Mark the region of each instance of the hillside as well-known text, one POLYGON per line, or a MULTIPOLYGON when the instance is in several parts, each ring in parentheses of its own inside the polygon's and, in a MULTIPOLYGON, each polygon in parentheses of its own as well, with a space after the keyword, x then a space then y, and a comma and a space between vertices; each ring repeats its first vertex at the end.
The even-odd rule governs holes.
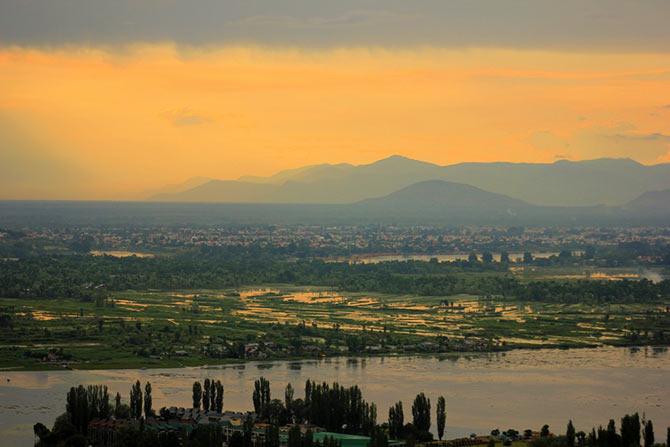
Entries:
POLYGON ((647 192, 626 204, 622 209, 623 212, 631 216, 665 217, 667 217, 670 221, 670 189, 667 190, 647 192))

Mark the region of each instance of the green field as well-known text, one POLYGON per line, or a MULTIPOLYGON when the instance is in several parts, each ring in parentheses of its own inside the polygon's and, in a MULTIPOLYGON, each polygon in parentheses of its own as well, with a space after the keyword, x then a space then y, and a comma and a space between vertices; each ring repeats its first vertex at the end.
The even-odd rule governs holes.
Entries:
POLYGON ((353 355, 503 350, 524 347, 575 347, 601 345, 668 344, 657 335, 670 332, 670 317, 665 304, 619 304, 605 305, 530 303, 465 295, 433 297, 371 293, 344 293, 324 288, 269 285, 263 287, 228 290, 117 292, 103 302, 85 302, 75 299, 0 299, 1 328, 0 367, 38 369, 62 368, 165 367, 236 362, 246 359, 297 358, 331 355, 353 355), (248 343, 260 343, 256 350, 245 352, 248 343))

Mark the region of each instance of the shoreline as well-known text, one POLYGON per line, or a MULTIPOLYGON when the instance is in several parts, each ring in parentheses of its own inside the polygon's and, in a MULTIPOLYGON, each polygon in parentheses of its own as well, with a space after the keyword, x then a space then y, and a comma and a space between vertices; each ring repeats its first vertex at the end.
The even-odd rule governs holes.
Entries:
POLYGON ((466 356, 481 356, 519 351, 559 351, 614 348, 623 349, 670 349, 670 344, 577 344, 568 346, 549 346, 543 345, 521 346, 504 349, 485 351, 459 351, 415 353, 404 353, 400 352, 386 353, 353 354, 349 355, 300 356, 279 357, 264 359, 225 359, 220 362, 213 363, 207 362, 194 362, 193 364, 168 362, 164 364, 152 364, 143 366, 135 365, 126 366, 110 364, 99 364, 88 367, 78 367, 79 365, 72 367, 65 367, 46 364, 40 368, 32 368, 19 365, 13 365, 0 367, 0 372, 44 372, 67 371, 130 370, 178 369, 187 368, 214 369, 220 367, 227 367, 244 366, 255 363, 259 365, 277 362, 292 363, 313 361, 314 362, 336 359, 349 359, 364 360, 370 358, 380 358, 389 357, 393 358, 434 357, 456 358, 466 356))

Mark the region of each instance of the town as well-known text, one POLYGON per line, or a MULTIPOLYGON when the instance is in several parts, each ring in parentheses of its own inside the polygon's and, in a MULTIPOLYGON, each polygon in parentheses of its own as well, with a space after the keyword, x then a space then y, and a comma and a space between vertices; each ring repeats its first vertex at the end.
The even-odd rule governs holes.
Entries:
POLYGON ((599 250, 613 261, 635 260, 649 264, 662 262, 665 251, 670 244, 670 231, 664 227, 634 227, 628 228, 606 227, 579 228, 559 227, 447 227, 375 225, 371 226, 275 225, 216 225, 196 226, 124 225, 112 226, 99 224, 85 227, 78 225, 58 225, 37 223, 29 226, 24 224, 0 229, 0 256, 9 259, 26 255, 31 252, 47 254, 80 253, 108 254, 114 256, 151 256, 191 247, 252 247, 291 256, 364 262, 389 260, 382 255, 432 255, 455 254, 451 259, 467 259, 470 253, 509 253, 511 262, 523 257, 524 252, 539 253, 541 257, 557 256, 561 251, 584 253, 599 250))

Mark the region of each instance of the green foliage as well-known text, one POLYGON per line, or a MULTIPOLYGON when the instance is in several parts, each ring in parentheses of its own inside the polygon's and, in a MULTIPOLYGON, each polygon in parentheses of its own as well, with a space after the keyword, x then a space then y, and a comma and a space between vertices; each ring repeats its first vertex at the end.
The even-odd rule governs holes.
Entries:
POLYGON ((388 437, 386 433, 383 429, 377 426, 371 430, 370 437, 370 441, 368 447, 388 447, 389 443, 388 437))
POLYGON ((90 420, 94 418, 108 418, 111 414, 111 407, 109 401, 108 386, 90 385, 86 387, 80 385, 77 387, 72 387, 67 395, 66 402, 66 409, 68 418, 78 433, 85 434, 90 420))
POLYGON ((201 405, 202 397, 202 386, 199 381, 195 381, 192 387, 192 399, 193 405, 192 405, 194 409, 199 409, 201 405))
POLYGON ((143 405, 142 404, 143 398, 141 385, 139 380, 131 387, 130 394, 130 414, 132 418, 137 419, 141 418, 143 405))
POLYGON ((144 412, 145 418, 148 418, 153 416, 152 402, 152 389, 151 385, 148 381, 145 386, 144 405, 144 412))
POLYGON ((316 425, 320 426, 329 431, 334 431, 358 434, 369 434, 376 424, 377 411, 375 405, 367 402, 363 399, 361 390, 358 386, 344 387, 337 383, 330 385, 326 383, 319 384, 308 380, 305 387, 306 392, 305 399, 305 419, 316 425))
POLYGON ((645 422, 644 429, 644 447, 653 447, 655 442, 655 438, 654 433, 653 424, 651 420, 645 422))
POLYGON ((271 399, 270 388, 270 384, 268 380, 261 376, 254 384, 254 389, 252 397, 253 407, 254 405, 254 411, 261 419, 266 420, 268 416, 267 409, 271 399))
POLYGON ((431 417, 430 413, 431 409, 430 400, 426 397, 424 393, 419 393, 416 397, 412 406, 413 424, 416 429, 423 432, 429 432, 431 425, 431 417))
POLYGON ((389 427, 389 434, 392 439, 399 439, 403 437, 404 419, 404 415, 402 402, 400 401, 395 404, 389 410, 389 419, 388 423, 389 427))
POLYGON ((621 427, 621 442, 622 447, 639 447, 640 445, 641 422, 638 413, 631 415, 626 415, 622 418, 621 427))
POLYGON ((446 401, 444 397, 440 396, 437 401, 436 414, 437 425, 438 437, 439 440, 442 440, 444 434, 446 422, 446 401))
POLYGON ((574 447, 575 443, 576 433, 571 419, 568 423, 566 431, 566 442, 568 447, 574 447))

